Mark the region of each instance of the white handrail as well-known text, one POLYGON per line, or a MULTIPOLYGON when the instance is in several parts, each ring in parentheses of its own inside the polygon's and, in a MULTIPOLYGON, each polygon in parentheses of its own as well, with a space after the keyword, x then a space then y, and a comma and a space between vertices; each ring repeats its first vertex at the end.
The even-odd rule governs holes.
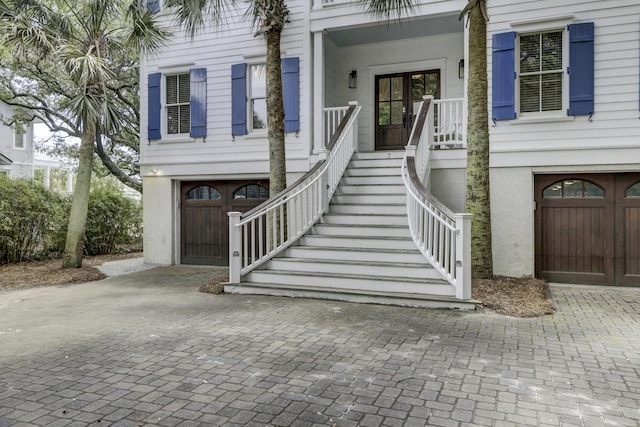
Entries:
POLYGON ((443 277, 455 287, 456 298, 463 300, 471 298, 471 287, 470 250, 471 214, 454 213, 434 197, 428 189, 430 170, 429 164, 430 144, 434 135, 432 97, 428 96, 422 101, 406 150, 402 165, 402 176, 406 191, 407 216, 411 236, 417 247, 424 256, 443 277))
POLYGON ((453 99, 438 99, 433 101, 433 112, 434 118, 433 122, 434 126, 433 136, 431 145, 440 148, 460 148, 466 144, 466 137, 465 139, 466 127, 464 121, 464 98, 455 98, 453 99))
POLYGON ((330 142, 333 145, 327 146, 327 159, 319 162, 314 168, 295 184, 256 208, 244 214, 237 212, 229 212, 229 231, 230 235, 229 254, 229 282, 235 284, 240 283, 241 276, 246 274, 263 264, 284 250, 305 234, 327 210, 331 198, 357 146, 357 120, 361 107, 355 103, 351 103, 348 109, 330 142))
POLYGON ((349 107, 329 107, 323 109, 324 115, 323 119, 324 139, 324 144, 325 148, 328 145, 331 138, 335 133, 336 130, 347 112, 349 107))

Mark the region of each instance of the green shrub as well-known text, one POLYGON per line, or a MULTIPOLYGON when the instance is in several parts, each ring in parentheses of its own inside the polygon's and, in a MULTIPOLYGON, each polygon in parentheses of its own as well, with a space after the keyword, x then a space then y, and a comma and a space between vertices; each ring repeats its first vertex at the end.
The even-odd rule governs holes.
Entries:
POLYGON ((84 251, 85 255, 98 255, 118 252, 122 246, 129 246, 140 247, 142 236, 142 211, 140 202, 123 196, 114 185, 100 185, 93 188, 90 197, 87 223, 85 229, 85 238, 84 251))
MULTIPOLYGON (((33 259, 55 257, 60 256, 64 249, 71 201, 71 197, 47 190, 39 181, 19 179, 13 180, 0 174, 0 263, 13 263, 33 259)), ((123 196, 115 185, 99 183, 93 186, 89 203, 87 223, 85 229, 85 255, 95 255, 119 252, 123 246, 140 248, 142 237, 142 211, 140 202, 123 196)))
POLYGON ((66 209, 67 202, 64 197, 47 190, 40 184, 33 181, 21 179, 12 180, 0 174, 0 263, 18 262, 59 251, 59 244, 56 240, 55 235, 61 224, 67 220, 66 209))

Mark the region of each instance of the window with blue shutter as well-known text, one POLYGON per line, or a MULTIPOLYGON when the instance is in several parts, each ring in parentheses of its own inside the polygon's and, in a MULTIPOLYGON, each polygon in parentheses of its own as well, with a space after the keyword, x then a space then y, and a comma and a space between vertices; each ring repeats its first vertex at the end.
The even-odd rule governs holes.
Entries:
POLYGON ((191 117, 190 136, 193 138, 202 138, 206 137, 206 130, 207 125, 206 121, 207 109, 207 68, 194 68, 190 70, 190 107, 191 117))
POLYGON ((161 73, 153 73, 148 75, 148 105, 147 109, 148 113, 148 126, 147 131, 149 140, 156 140, 161 139, 161 73))
POLYGON ((569 105, 568 114, 569 116, 594 114, 594 23, 580 23, 568 25, 569 37, 569 105))
POLYGON ((232 79, 232 135, 247 135, 247 92, 246 81, 247 63, 233 64, 231 69, 232 79))
POLYGON ((160 0, 147 0, 147 8, 150 13, 158 13, 160 10, 160 0))
POLYGON ((495 120, 511 120, 516 118, 514 90, 515 86, 515 56, 514 58, 516 33, 514 32, 494 34, 492 40, 492 118, 495 120))
POLYGON ((299 57, 287 58, 282 59, 282 72, 283 96, 285 119, 285 132, 298 132, 300 129, 300 106, 299 66, 299 57))

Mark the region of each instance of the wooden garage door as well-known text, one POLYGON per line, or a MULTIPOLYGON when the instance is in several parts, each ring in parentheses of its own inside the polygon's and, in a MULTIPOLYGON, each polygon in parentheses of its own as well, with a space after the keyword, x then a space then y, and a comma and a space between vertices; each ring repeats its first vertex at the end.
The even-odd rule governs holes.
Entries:
POLYGON ((264 181, 201 181, 197 182, 181 182, 181 264, 222 265, 228 265, 228 217, 227 212, 232 211, 244 212, 249 210, 268 199, 268 183, 264 181))
POLYGON ((536 205, 536 274, 551 281, 570 283, 614 285, 640 285, 640 253, 638 244, 640 229, 640 174, 580 174, 576 175, 538 175, 535 179, 536 205))

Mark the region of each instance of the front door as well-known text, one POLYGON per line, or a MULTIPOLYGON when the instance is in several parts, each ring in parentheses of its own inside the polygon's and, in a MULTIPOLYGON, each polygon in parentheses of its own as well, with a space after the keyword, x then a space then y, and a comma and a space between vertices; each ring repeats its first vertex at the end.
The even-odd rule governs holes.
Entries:
POLYGON ((440 70, 428 70, 419 72, 401 73, 380 76, 376 76, 376 82, 375 97, 376 101, 375 118, 376 127, 375 136, 375 150, 402 150, 407 143, 418 107, 424 95, 432 95, 436 99, 440 97, 440 70))
POLYGON ((197 182, 181 182, 181 264, 228 265, 228 211, 244 212, 249 210, 268 199, 268 183, 264 181, 201 181, 197 182))

